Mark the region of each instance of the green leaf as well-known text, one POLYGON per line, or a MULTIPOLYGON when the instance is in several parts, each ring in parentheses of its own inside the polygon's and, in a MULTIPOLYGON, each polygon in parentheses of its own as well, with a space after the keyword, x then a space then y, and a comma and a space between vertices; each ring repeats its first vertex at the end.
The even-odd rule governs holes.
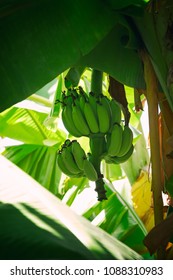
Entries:
POLYGON ((0 135, 4 137, 8 137, 14 139, 15 139, 28 144, 32 144, 43 145, 44 141, 48 139, 48 140, 52 140, 52 145, 54 145, 60 143, 64 140, 64 133, 59 131, 59 133, 57 134, 52 132, 46 128, 43 124, 44 121, 47 116, 47 114, 46 114, 23 108, 11 107, 0 114, 0 124, 1 128, 0 135))
POLYGON ((143 76, 143 66, 140 58, 137 52, 141 43, 139 39, 136 35, 131 27, 125 18, 125 17, 115 14, 115 26, 109 33, 90 53, 83 57, 78 61, 77 65, 87 66, 107 73, 114 78, 119 81, 131 87, 138 88, 145 88, 145 84, 143 76))
MULTIPOLYGON (((143 240, 147 232, 144 226, 133 209, 123 198, 117 191, 110 194, 108 203, 106 203, 104 209, 96 216, 92 222, 95 225, 99 226, 106 231, 130 247, 134 250, 141 254, 146 251, 143 244, 143 240)), ((116 180, 114 183, 116 190, 116 180)), ((111 188, 114 186, 110 186, 111 188)))
POLYGON ((64 195, 62 199, 62 201, 66 203, 69 206, 71 206, 76 197, 76 195, 83 191, 87 186, 88 188, 88 179, 83 177, 81 178, 66 178, 66 179, 63 184, 62 191, 64 195))
POLYGON ((88 259, 141 259, 141 256, 102 230, 93 226, 85 219, 77 215, 72 211, 58 199, 23 172, 1 156, 0 161, 1 171, 3 175, 0 178, 0 195, 1 199, 0 212, 0 259, 88 259))
POLYGON ((14 146, 6 148, 6 149, 3 153, 4 156, 14 163, 38 182, 54 194, 56 195, 60 192, 59 187, 60 182, 61 178, 61 171, 58 167, 57 162, 57 147, 51 147, 35 145, 23 144, 25 145, 14 146))
POLYGON ((104 177, 108 179, 110 181, 118 180, 119 179, 123 177, 121 166, 117 164, 107 164, 104 160, 102 163, 102 171, 104 175, 104 177))
POLYGON ((171 30, 173 24, 172 19, 173 6, 172 5, 172 0, 169 0, 165 2, 152 1, 146 10, 142 18, 134 17, 133 18, 134 23, 141 36, 150 57, 161 87, 160 91, 164 92, 172 110, 173 110, 173 98, 172 75, 172 68, 173 54, 172 49, 173 51, 172 28, 171 30))
MULTIPOLYGON (((82 215, 86 218, 91 221, 91 223, 103 229, 110 234, 142 255, 146 259, 151 259, 144 245, 143 244, 143 240, 147 233, 147 232, 143 224, 132 207, 132 200, 130 204, 129 203, 129 189, 127 185, 128 192, 125 193, 125 187, 120 194, 119 188, 117 188, 117 184, 121 185, 116 181, 112 184, 106 181, 106 186, 108 201, 98 202, 97 199, 96 192, 94 191, 94 187, 90 182, 90 187, 86 186, 81 192, 77 186, 73 186, 72 189, 68 190, 63 199, 61 200, 64 202, 70 201, 70 198, 73 198, 73 202, 71 203, 71 207, 77 214, 82 215), (128 201, 124 199, 128 195, 128 201)), ((125 180, 123 184, 128 183, 125 180)))
POLYGON ((128 0, 118 1, 112 0, 108 0, 108 1, 112 7, 112 8, 117 9, 122 9, 127 7, 131 5, 144 6, 145 6, 146 2, 150 1, 148 0, 128 0))
POLYGON ((1 131, 1 135, 15 139, 27 143, 17 146, 12 146, 7 148, 3 153, 6 157, 17 165, 41 184, 53 193, 57 195, 59 192, 59 186, 61 178, 61 172, 57 164, 57 152, 60 146, 65 139, 64 137, 65 133, 59 130, 57 134, 47 129, 43 124, 47 114, 23 108, 13 107, 0 114, 0 122, 2 130, 1 131))
POLYGON ((93 49, 111 29, 114 25, 115 20, 112 12, 106 2, 97 0, 79 1, 81 0, 50 1, 46 0, 42 1, 26 0, 22 1, 14 0, 10 2, 6 0, 0 4, 0 36, 1 40, 0 57, 1 62, 0 67, 1 84, 0 85, 1 99, 0 112, 17 102, 24 99, 39 89, 52 80, 64 71, 72 66, 79 60, 81 56, 85 55, 93 49))
POLYGON ((25 144, 17 146, 12 146, 6 147, 6 148, 2 154, 16 165, 21 161, 26 158, 29 154, 33 153, 38 147, 37 145, 30 145, 25 144))

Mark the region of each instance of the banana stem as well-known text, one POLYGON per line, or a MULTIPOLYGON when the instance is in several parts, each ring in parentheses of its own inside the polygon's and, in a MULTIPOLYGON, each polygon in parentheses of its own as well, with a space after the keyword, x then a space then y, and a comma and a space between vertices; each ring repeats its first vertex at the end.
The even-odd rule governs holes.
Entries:
POLYGON ((101 157, 104 152, 105 146, 105 138, 103 137, 92 137, 94 138, 90 138, 90 143, 91 155, 90 159, 93 165, 96 170, 98 176, 98 180, 95 182, 96 186, 95 190, 98 194, 98 199, 99 201, 106 200, 107 198, 105 192, 106 194, 106 191, 104 187, 103 174, 102 176, 100 168, 101 162, 101 157))
MULTIPOLYGON (((159 224, 163 219, 163 208, 162 191, 161 174, 160 147, 159 138, 158 115, 158 101, 157 97, 158 91, 158 87, 157 78, 154 71, 152 64, 147 53, 143 51, 141 54, 143 60, 144 66, 144 71, 146 86, 146 96, 148 104, 149 123, 150 135, 151 158, 152 168, 152 190, 153 194, 154 212, 155 225, 159 224)), ((164 248, 160 248, 157 253, 158 259, 164 259, 164 248)))
POLYGON ((96 185, 95 191, 98 193, 98 199, 99 201, 106 200, 107 200, 106 193, 106 191, 104 187, 103 175, 101 173, 101 175, 95 183, 96 185))
POLYGON ((102 86, 103 72, 102 72, 98 70, 93 69, 92 71, 91 80, 91 92, 92 92, 97 96, 99 96, 102 92, 102 86))

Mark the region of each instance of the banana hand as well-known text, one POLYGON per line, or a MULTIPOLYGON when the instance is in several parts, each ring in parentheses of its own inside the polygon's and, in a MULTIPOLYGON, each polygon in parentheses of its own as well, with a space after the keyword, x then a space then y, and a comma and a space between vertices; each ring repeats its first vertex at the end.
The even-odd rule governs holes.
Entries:
POLYGON ((62 156, 62 154, 60 151, 57 156, 57 163, 60 169, 63 173, 69 177, 83 177, 83 172, 80 172, 76 174, 75 172, 75 174, 68 169, 65 164, 64 160, 62 156))
POLYGON ((104 157, 106 163, 111 164, 120 164, 125 162, 130 158, 133 153, 134 149, 134 146, 132 144, 129 150, 125 155, 121 157, 115 156, 116 157, 111 157, 107 155, 105 157, 105 159, 104 157))
POLYGON ((62 112, 62 120, 65 127, 70 134, 76 137, 81 137, 82 135, 82 134, 76 127, 72 119, 72 107, 66 105, 63 109, 62 112))
POLYGON ((81 172, 81 171, 78 167, 76 163, 72 153, 72 149, 71 144, 70 145, 62 149, 61 153, 63 161, 65 166, 69 171, 75 175, 76 174, 82 173, 81 172))

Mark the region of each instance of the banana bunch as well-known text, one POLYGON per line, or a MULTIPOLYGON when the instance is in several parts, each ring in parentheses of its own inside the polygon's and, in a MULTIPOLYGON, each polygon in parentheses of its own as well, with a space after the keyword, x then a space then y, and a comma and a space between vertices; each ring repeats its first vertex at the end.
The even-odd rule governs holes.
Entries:
POLYGON ((124 128, 120 125, 116 123, 113 126, 111 133, 107 134, 106 137, 106 148, 107 152, 104 156, 106 163, 110 163, 119 164, 124 162, 128 160, 132 154, 134 149, 133 142, 133 135, 132 130, 128 127, 130 126, 124 126, 124 128))
POLYGON ((132 155, 134 147, 133 146, 133 135, 131 129, 127 126, 122 127, 121 122, 121 109, 119 104, 114 99, 110 99, 103 94, 97 95, 93 93, 86 94, 80 86, 78 89, 68 89, 67 92, 63 92, 61 101, 62 107, 62 120, 66 128, 71 135, 78 137, 86 136, 90 138, 90 153, 86 154, 84 150, 76 140, 71 141, 67 139, 58 152, 57 161, 59 167, 63 173, 70 177, 87 177, 90 181, 94 181, 96 185, 95 189, 98 194, 98 200, 102 200, 106 199, 103 177, 100 170, 101 162, 104 159, 109 164, 113 163, 118 164, 124 162, 132 155))
POLYGON ((98 177, 97 173, 93 165, 87 157, 84 150, 76 140, 71 141, 67 139, 59 151, 57 157, 57 162, 59 167, 63 173, 70 177, 77 177, 75 178, 86 177, 91 181, 95 181, 99 178, 98 177))
POLYGON ((66 94, 63 92, 62 99, 62 120, 66 128, 70 134, 76 137, 86 136, 91 138, 93 134, 104 135, 111 131, 113 126, 115 123, 120 124, 121 120, 121 110, 119 104, 114 100, 109 98, 102 94, 99 96, 97 96, 92 93, 86 94, 80 86, 79 89, 69 89, 66 94))

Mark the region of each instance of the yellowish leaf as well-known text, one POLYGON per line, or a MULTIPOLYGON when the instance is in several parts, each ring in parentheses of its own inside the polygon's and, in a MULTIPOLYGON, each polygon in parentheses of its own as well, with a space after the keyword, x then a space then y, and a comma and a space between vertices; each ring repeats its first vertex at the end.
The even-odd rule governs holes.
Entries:
POLYGON ((136 182, 133 184, 132 189, 132 197, 134 208, 136 212, 144 224, 147 230, 148 231, 149 231, 153 228, 154 224, 154 213, 152 200, 151 183, 151 182, 148 177, 148 173, 144 171, 142 171, 136 182))

